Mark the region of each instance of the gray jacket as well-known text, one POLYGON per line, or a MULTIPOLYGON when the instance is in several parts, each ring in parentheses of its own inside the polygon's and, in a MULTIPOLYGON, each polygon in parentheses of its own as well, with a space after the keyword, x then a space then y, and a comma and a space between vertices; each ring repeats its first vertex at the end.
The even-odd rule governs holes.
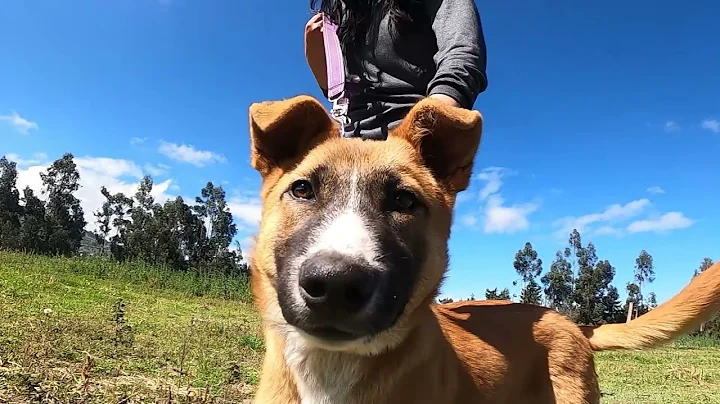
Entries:
POLYGON ((458 101, 461 106, 468 109, 472 108, 478 95, 487 88, 486 67, 486 48, 479 13, 473 0, 423 0, 427 20, 431 26, 418 26, 410 32, 400 31, 401 36, 391 35, 387 15, 377 28, 377 42, 375 48, 358 50, 360 58, 346 58, 347 79, 346 92, 350 101, 348 114, 351 122, 345 129, 345 136, 362 137, 368 139, 386 139, 388 131, 400 122, 414 104, 423 98, 436 93, 447 95, 458 101))

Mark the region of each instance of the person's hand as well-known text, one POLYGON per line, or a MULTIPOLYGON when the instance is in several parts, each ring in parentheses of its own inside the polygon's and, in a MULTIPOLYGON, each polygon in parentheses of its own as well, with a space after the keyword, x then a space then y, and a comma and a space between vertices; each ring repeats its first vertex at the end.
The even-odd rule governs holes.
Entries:
POLYGON ((460 107, 460 104, 453 98, 447 95, 438 93, 437 93, 430 95, 430 98, 433 98, 438 100, 448 105, 456 107, 460 107))
POLYGON ((316 13, 306 24, 304 38, 305 53, 308 64, 322 90, 327 90, 328 84, 324 42, 322 28, 323 30, 323 19, 321 13, 316 13))

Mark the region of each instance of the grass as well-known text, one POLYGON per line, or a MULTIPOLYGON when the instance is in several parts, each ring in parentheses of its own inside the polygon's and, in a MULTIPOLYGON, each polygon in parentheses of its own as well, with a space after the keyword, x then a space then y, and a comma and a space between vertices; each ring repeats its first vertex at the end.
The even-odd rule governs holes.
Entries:
MULTIPOLYGON (((137 264, 118 265, 101 260, 48 258, 0 252, 0 403, 238 403, 248 402, 258 381, 261 358, 264 350, 259 321, 251 305, 247 283, 242 279, 209 279, 190 274, 178 274, 137 264)), ((662 348, 641 352, 603 352, 598 354, 597 367, 604 396, 603 403, 720 403, 720 342, 708 339, 686 338, 662 348)))
POLYGON ((236 279, 209 280, 190 274, 173 274, 137 265, 119 265, 100 260, 59 259, 0 252, 0 403, 54 403, 217 402, 241 402, 250 398, 258 379, 258 370, 263 351, 258 319, 251 306, 246 282, 236 279))
POLYGON ((646 351, 629 351, 601 352, 597 354, 597 370, 600 377, 602 390, 604 394, 602 403, 638 403, 667 404, 671 403, 686 404, 720 403, 720 341, 704 338, 686 337, 664 347, 646 351))

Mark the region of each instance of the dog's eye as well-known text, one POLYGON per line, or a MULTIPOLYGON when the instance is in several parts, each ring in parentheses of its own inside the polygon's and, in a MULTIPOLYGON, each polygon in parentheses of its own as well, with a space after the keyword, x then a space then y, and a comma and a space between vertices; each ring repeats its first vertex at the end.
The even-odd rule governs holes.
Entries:
POLYGON ((408 191, 404 190, 399 190, 394 193, 393 199, 393 210, 403 212, 409 211, 413 209, 417 204, 417 200, 414 194, 408 191))
POLYGON ((290 190, 293 197, 300 199, 313 199, 315 195, 312 186, 310 182, 306 180, 299 180, 294 182, 291 186, 290 190))

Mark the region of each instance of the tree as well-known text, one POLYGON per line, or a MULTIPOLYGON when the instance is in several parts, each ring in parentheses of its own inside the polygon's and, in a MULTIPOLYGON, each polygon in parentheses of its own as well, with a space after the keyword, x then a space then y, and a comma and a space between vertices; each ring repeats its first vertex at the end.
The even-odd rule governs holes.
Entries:
POLYGON ((566 247, 564 254, 565 258, 570 262, 573 273, 573 285, 575 280, 575 279, 579 274, 578 261, 582 254, 583 249, 582 246, 582 239, 580 234, 577 229, 573 229, 569 237, 568 244, 569 242, 569 247, 566 247))
POLYGON ((544 293, 549 307, 556 310, 565 315, 570 315, 572 306, 573 278, 573 273, 571 264, 565 257, 561 251, 557 251, 555 260, 552 263, 550 269, 546 274, 542 276, 541 281, 544 287, 544 293))
POLYGON ((249 266, 247 261, 245 260, 242 248, 240 242, 236 240, 235 243, 235 264, 238 269, 238 272, 242 275, 249 275, 249 266))
POLYGON ((537 252, 533 248, 530 242, 526 242, 523 249, 520 250, 516 253, 513 265, 516 271, 520 276, 522 283, 522 289, 525 290, 525 285, 539 276, 542 271, 542 260, 538 256, 537 252))
POLYGON ((580 233, 575 229, 571 234, 569 242, 570 247, 565 249, 565 259, 575 257, 578 270, 578 275, 575 281, 572 295, 573 307, 573 317, 575 321, 582 324, 591 325, 613 322, 617 320, 620 306, 617 289, 612 284, 615 273, 615 269, 608 260, 598 260, 596 249, 592 242, 583 247, 581 241, 580 233))
POLYGON ((5 156, 0 159, 0 248, 17 249, 21 246, 19 245, 21 226, 21 217, 22 213, 20 205, 20 198, 16 185, 18 174, 16 163, 9 161, 5 156))
POLYGON ((163 263, 157 257, 158 248, 157 244, 159 240, 156 233, 156 222, 153 217, 154 199, 152 195, 153 181, 150 176, 145 176, 140 182, 134 197, 135 201, 130 209, 130 221, 127 226, 126 249, 128 256, 138 260, 150 263, 163 263))
POLYGON ((112 196, 104 185, 101 188, 101 193, 106 199, 99 210, 93 213, 96 219, 96 222, 98 226, 98 230, 96 234, 96 240, 100 245, 101 255, 105 255, 105 247, 108 240, 111 227, 113 213, 112 208, 112 196))
POLYGON ((114 231, 114 235, 110 237, 110 252, 114 259, 121 262, 132 256, 129 250, 129 235, 131 222, 129 216, 132 212, 134 201, 132 198, 126 196, 122 193, 118 193, 113 195, 106 194, 106 198, 110 205, 111 224, 114 231))
POLYGON ((48 242, 49 252, 64 255, 72 255, 77 253, 84 234, 84 228, 86 223, 80 202, 73 194, 80 188, 79 181, 80 177, 74 160, 74 156, 70 153, 65 153, 61 158, 52 163, 45 173, 40 174, 44 187, 42 192, 48 196, 46 210, 50 231, 48 242))
POLYGON ((648 312, 648 307, 644 303, 643 297, 641 293, 640 287, 636 283, 632 282, 628 282, 626 286, 626 290, 628 295, 624 309, 626 313, 628 312, 630 303, 632 303, 634 310, 634 317, 636 318, 648 312))
POLYGON ((452 303, 453 301, 453 299, 451 298, 443 298, 438 300, 440 304, 445 304, 452 303))
POLYGON ((648 302, 648 309, 651 310, 657 308, 658 305, 657 300, 656 294, 653 292, 652 291, 649 295, 648 302))
POLYGON ((496 288, 492 290, 486 288, 485 297, 488 300, 511 300, 510 295, 509 289, 508 288, 504 288, 501 292, 498 293, 498 289, 496 288))
MULTIPOLYGON (((718 313, 710 320, 700 325, 698 333, 704 335, 716 337, 720 337, 720 313, 718 313)), ((693 278, 704 272, 708 269, 713 266, 714 263, 712 259, 706 256, 701 262, 698 269, 694 270, 693 278)))
POLYGON ((620 303, 618 290, 615 286, 609 285, 607 288, 607 293, 601 298, 603 310, 603 322, 608 323, 620 323, 625 320, 624 316, 627 311, 622 308, 620 303))
POLYGON ((159 233, 163 241, 165 260, 170 265, 177 269, 185 269, 189 267, 200 269, 207 264, 205 252, 207 243, 205 227, 201 219, 196 215, 191 207, 187 205, 181 196, 166 202, 162 209, 157 209, 155 214, 161 227, 159 233))
POLYGON ((712 259, 707 257, 705 257, 702 261, 698 269, 695 270, 694 273, 693 277, 696 276, 710 268, 714 263, 712 259))
POLYGON ((23 191, 23 217, 20 234, 20 242, 24 250, 33 253, 47 253, 49 249, 48 242, 48 238, 51 230, 46 219, 46 211, 44 203, 36 196, 30 187, 26 187, 23 191))
POLYGON ((520 299, 521 303, 529 304, 540 305, 542 301, 542 293, 540 287, 534 279, 530 279, 521 292, 520 299))
MULTIPOLYGON (((634 279, 638 284, 640 301, 644 303, 642 291, 645 282, 652 283, 655 279, 655 274, 652 256, 647 251, 643 250, 636 259, 634 279)), ((640 312, 636 310, 636 318, 640 312)))
POLYGON ((196 213, 206 225, 207 240, 204 261, 210 264, 212 270, 223 273, 233 272, 238 269, 235 263, 235 252, 228 250, 237 232, 237 227, 233 222, 233 218, 226 201, 226 194, 221 186, 216 187, 212 182, 208 182, 201 192, 201 196, 196 198, 196 204, 193 208, 196 213))

